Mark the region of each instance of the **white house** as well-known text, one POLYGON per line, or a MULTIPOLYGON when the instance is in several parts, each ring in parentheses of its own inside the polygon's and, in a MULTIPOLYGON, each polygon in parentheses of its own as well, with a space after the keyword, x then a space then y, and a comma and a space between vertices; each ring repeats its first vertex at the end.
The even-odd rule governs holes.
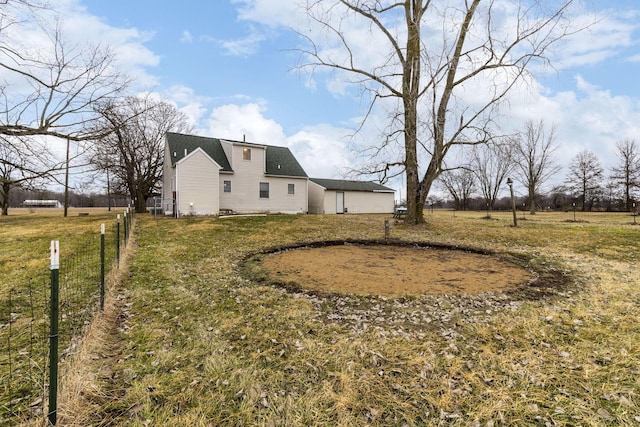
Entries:
POLYGON ((247 213, 308 213, 308 178, 305 172, 288 148, 267 145, 173 133, 167 133, 165 139, 165 156, 163 168, 163 200, 162 207, 165 213, 179 217, 186 215, 218 215, 222 212, 247 213))
POLYGON ((395 204, 394 198, 395 190, 373 182, 361 181, 328 179, 310 178, 309 185, 309 213, 325 214, 358 213, 393 213, 395 204))
POLYGON ((287 213, 291 214, 306 213, 330 214, 343 213, 394 213, 394 190, 373 182, 361 181, 309 178, 289 149, 284 147, 174 133, 167 133, 165 137, 165 152, 163 168, 163 185, 162 208, 165 214, 179 217, 187 215, 218 215, 223 212, 238 213, 287 213))

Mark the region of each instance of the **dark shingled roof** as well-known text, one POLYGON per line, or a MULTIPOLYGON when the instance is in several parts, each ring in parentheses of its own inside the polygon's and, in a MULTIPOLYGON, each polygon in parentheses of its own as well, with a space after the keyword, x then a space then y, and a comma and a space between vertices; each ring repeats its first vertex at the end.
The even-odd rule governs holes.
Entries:
MULTIPOLYGON (((185 157, 185 148, 189 154, 200 146, 208 155, 222 167, 222 171, 233 172, 232 168, 222 146, 221 139, 174 133, 168 132, 166 135, 170 152, 172 165, 179 161, 185 157)), ((234 144, 245 144, 249 146, 261 147, 266 150, 266 174, 276 176, 307 177, 306 173, 288 148, 228 140, 223 141, 234 144)))
POLYGON ((222 171, 232 172, 231 166, 223 149, 219 139, 190 135, 167 132, 166 136, 171 159, 171 164, 173 165, 185 157, 185 148, 188 154, 201 147, 212 159, 222 167, 222 171))
POLYGON ((327 190, 348 191, 382 192, 396 192, 392 189, 371 181, 340 180, 332 179, 310 178, 311 181, 323 187, 327 190))
POLYGON ((275 146, 265 146, 266 150, 266 174, 269 175, 281 176, 300 177, 307 177, 306 173, 288 148, 275 146))

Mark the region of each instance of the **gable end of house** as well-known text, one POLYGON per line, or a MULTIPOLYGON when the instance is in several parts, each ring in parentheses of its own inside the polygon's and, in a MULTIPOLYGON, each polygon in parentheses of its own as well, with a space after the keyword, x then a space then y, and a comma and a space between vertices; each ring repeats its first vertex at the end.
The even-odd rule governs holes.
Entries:
POLYGON ((221 167, 221 172, 233 172, 230 162, 226 155, 219 139, 168 132, 166 135, 167 148, 172 167, 173 166, 194 151, 199 148, 217 164, 221 167))

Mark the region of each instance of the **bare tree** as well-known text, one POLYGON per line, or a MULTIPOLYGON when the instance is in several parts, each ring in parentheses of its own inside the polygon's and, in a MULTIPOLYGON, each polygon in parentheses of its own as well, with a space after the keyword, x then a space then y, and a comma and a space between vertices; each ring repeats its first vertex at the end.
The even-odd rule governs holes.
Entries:
POLYGON ((616 154, 618 161, 617 165, 612 168, 611 178, 615 183, 623 188, 624 194, 624 207, 627 212, 631 210, 634 198, 633 191, 640 186, 640 149, 634 139, 625 139, 616 143, 616 154))
POLYGON ((469 200, 475 189, 476 178, 473 172, 467 168, 458 168, 445 171, 439 177, 440 181, 454 199, 455 210, 467 210, 469 200))
POLYGON ((51 160, 53 157, 45 145, 40 141, 31 141, 28 143, 19 138, 0 136, 0 208, 2 217, 8 215, 10 193, 12 189, 21 187, 25 188, 37 181, 46 178, 51 178, 53 173, 61 169, 61 164, 56 164, 51 160))
POLYGON ((488 210, 493 210, 495 202, 509 173, 513 170, 513 154, 514 146, 512 141, 509 139, 504 141, 491 143, 484 145, 479 145, 474 149, 472 157, 472 168, 479 184, 479 188, 486 201, 488 210))
POLYGON ((546 130, 544 122, 541 119, 538 123, 529 120, 526 124, 526 130, 520 136, 514 146, 515 164, 515 170, 518 174, 523 185, 527 188, 528 200, 530 204, 530 214, 534 215, 536 212, 536 196, 539 192, 542 186, 553 176, 561 170, 561 166, 555 163, 553 155, 557 147, 555 146, 556 129, 554 124, 550 129, 546 130))
POLYGON ((580 199, 582 211, 591 210, 595 201, 603 192, 602 184, 603 174, 603 169, 597 156, 592 152, 588 150, 583 150, 576 155, 569 166, 569 172, 566 179, 569 189, 580 199))
POLYGON ((99 118, 93 108, 96 103, 104 102, 118 96, 128 83, 127 78, 113 69, 114 54, 104 46, 74 45, 64 39, 62 25, 58 20, 52 28, 47 27, 44 19, 39 19, 38 14, 41 10, 30 2, 22 1, 10 1, 14 14, 5 9, 0 26, 0 67, 3 79, 0 83, 0 134, 20 137, 36 135, 48 135, 75 141, 94 139, 99 136, 94 133, 98 128, 92 124, 99 118), (38 47, 22 45, 20 33, 26 26, 39 28, 41 38, 38 47), (22 13, 20 18, 13 16, 22 13))
POLYGON ((365 121, 378 102, 389 110, 390 119, 380 145, 371 148, 374 160, 365 170, 369 173, 376 173, 384 180, 400 174, 406 174, 407 223, 422 223, 424 204, 435 180, 443 171, 443 161, 455 146, 484 143, 490 140, 495 129, 493 121, 498 107, 517 83, 530 76, 529 68, 534 61, 549 62, 548 51, 552 45, 572 32, 567 15, 573 0, 546 2, 512 1, 509 16, 502 16, 501 2, 474 0, 456 0, 447 5, 429 0, 410 0, 399 2, 372 0, 306 0, 306 12, 312 26, 320 27, 321 33, 314 40, 307 29, 297 32, 308 44, 301 49, 301 69, 326 68, 355 77, 351 82, 362 86, 370 101, 365 121), (351 34, 348 29, 365 22, 367 33, 351 34), (465 101, 465 93, 477 93, 475 101, 465 101), (329 45, 323 48, 324 37, 329 45), (392 156, 399 151, 401 156, 392 156))
POLYGON ((619 184, 610 176, 606 181, 603 190, 603 198, 604 206, 607 211, 611 211, 615 209, 620 209, 621 206, 624 206, 624 200, 622 200, 620 190, 619 184))
POLYGON ((148 96, 143 97, 127 97, 116 103, 108 103, 99 107, 99 111, 102 117, 101 129, 107 129, 109 134, 97 141, 92 150, 92 163, 105 172, 110 172, 114 181, 113 186, 116 190, 129 195, 134 202, 136 212, 146 212, 146 200, 158 191, 162 176, 162 168, 164 157, 164 138, 167 131, 189 131, 188 118, 170 103, 148 96))

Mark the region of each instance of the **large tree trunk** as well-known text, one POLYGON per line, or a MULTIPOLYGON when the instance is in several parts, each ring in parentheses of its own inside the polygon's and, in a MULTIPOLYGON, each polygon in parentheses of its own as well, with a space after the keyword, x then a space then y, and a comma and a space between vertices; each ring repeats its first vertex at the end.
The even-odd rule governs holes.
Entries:
POLYGON ((421 66, 420 59, 420 25, 421 15, 420 8, 414 5, 413 9, 406 12, 407 26, 408 31, 407 36, 406 63, 403 69, 403 89, 405 153, 405 167, 407 182, 407 211, 406 222, 410 224, 417 224, 424 223, 424 217, 423 213, 424 201, 421 196, 420 182, 418 172, 417 147, 417 131, 418 105, 420 82, 420 70, 421 66))
POLYGON ((9 193, 11 186, 9 182, 3 182, 1 186, 0 187, 0 195, 1 215, 3 216, 7 216, 8 214, 9 198, 9 193))
POLYGON ((536 213, 535 191, 535 186, 529 186, 528 191, 528 195, 530 203, 530 215, 535 215, 536 213))
MULTIPOLYGON (((423 209, 430 190, 433 183, 442 172, 442 163, 452 142, 445 145, 445 128, 449 104, 455 85, 456 74, 461 54, 471 21, 480 0, 474 0, 467 11, 456 41, 456 46, 448 68, 445 85, 438 103, 433 125, 433 149, 427 170, 423 178, 418 185, 415 210, 417 215, 412 223, 416 224, 424 222, 423 209)), ((411 96, 407 96, 408 92, 404 90, 405 108, 407 104, 407 98, 416 100, 408 106, 415 107, 413 111, 415 117, 409 117, 417 119, 417 103, 419 98, 420 56, 420 31, 419 22, 422 16, 420 13, 416 25, 409 25, 409 43, 413 40, 415 44, 408 43, 407 52, 407 62, 411 60, 416 62, 412 67, 404 67, 406 78, 408 72, 414 86, 411 96), (412 30, 416 33, 412 39, 412 30)), ((417 134, 413 143, 414 149, 417 145, 417 134)), ((418 171, 417 162, 415 172, 417 178, 418 171)), ((405 120, 408 115, 405 110, 405 120)), ((409 216, 406 222, 411 222, 409 216)))
POLYGON ((147 198, 143 191, 138 191, 135 198, 134 202, 135 212, 138 213, 146 213, 147 211, 147 205, 146 207, 147 198))

